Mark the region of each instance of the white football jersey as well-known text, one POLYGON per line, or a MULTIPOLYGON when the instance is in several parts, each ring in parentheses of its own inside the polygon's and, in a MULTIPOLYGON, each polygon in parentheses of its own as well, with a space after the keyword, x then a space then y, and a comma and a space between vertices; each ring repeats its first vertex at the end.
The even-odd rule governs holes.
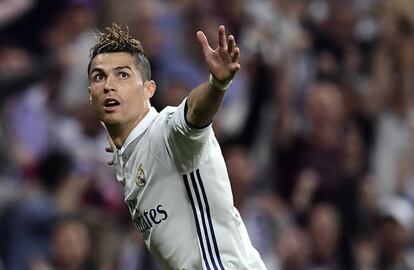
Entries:
POLYGON ((241 270, 245 269, 254 270, 266 269, 258 253, 252 245, 240 215, 234 206, 230 183, 221 150, 210 125, 202 129, 191 128, 185 120, 186 99, 177 107, 168 107, 158 113, 153 107, 129 135, 121 149, 115 151, 114 156, 117 180, 124 185, 125 201, 130 211, 133 221, 142 234, 146 244, 151 253, 160 263, 163 269, 191 270, 196 269, 213 270, 234 269, 241 270))

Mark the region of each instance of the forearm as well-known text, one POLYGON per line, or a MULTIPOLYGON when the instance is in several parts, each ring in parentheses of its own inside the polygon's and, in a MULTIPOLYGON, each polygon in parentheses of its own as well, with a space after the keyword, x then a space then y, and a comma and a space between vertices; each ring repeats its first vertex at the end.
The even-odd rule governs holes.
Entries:
POLYGON ((221 25, 218 30, 219 36, 219 47, 214 50, 209 46, 207 39, 203 32, 199 31, 197 33, 197 38, 202 48, 207 66, 210 72, 209 80, 192 90, 188 97, 186 119, 192 126, 201 127, 208 125, 212 120, 215 114, 218 110, 222 102, 225 92, 230 85, 235 75, 240 68, 238 61, 240 50, 236 45, 235 38, 231 35, 227 38, 225 32, 225 27, 221 25))
POLYGON ((214 89, 208 82, 208 80, 191 91, 188 97, 187 104, 188 108, 186 117, 188 122, 193 126, 197 127, 201 127, 205 126, 211 122, 215 114, 219 109, 226 91, 214 89))

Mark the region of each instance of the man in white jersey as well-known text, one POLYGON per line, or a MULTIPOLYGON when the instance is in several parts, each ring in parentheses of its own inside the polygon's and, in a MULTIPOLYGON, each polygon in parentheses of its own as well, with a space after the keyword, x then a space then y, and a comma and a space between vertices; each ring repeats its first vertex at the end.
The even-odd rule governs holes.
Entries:
POLYGON ((197 32, 197 39, 201 46, 207 66, 211 74, 209 79, 193 90, 178 107, 167 107, 159 113, 149 104, 157 85, 151 78, 150 66, 140 43, 114 23, 103 32, 91 50, 91 58, 88 68, 90 101, 99 118, 104 124, 109 133, 114 150, 114 162, 117 180, 123 184, 125 193, 125 201, 130 211, 133 221, 142 234, 148 248, 164 269, 199 269, 210 270, 235 269, 239 270, 246 269, 259 270, 265 267, 258 253, 252 246, 244 225, 238 212, 234 207, 230 184, 224 160, 211 126, 212 118, 220 106, 226 90, 240 67, 238 62, 240 50, 237 46, 233 36, 226 37, 224 25, 218 28, 219 46, 214 50, 210 47, 207 39, 202 31, 197 32))

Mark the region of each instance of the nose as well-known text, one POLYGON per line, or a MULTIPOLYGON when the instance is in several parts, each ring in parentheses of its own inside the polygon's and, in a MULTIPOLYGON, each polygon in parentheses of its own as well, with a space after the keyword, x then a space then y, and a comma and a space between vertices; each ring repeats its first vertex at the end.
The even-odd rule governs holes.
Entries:
POLYGON ((116 91, 115 79, 114 76, 110 75, 108 75, 105 83, 104 89, 104 93, 107 93, 111 91, 116 91))

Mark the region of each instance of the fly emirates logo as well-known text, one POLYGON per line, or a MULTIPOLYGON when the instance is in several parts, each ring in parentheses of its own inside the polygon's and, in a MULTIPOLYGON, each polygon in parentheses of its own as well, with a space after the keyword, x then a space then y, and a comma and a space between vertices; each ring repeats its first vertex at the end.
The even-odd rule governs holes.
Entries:
MULTIPOLYGON (((168 218, 168 214, 167 213, 164 209, 163 205, 160 204, 155 207, 151 209, 147 210, 140 214, 135 216, 133 219, 134 224, 136 225, 141 232, 141 233, 145 232, 149 230, 154 226, 161 223, 162 222, 168 218)), ((133 201, 128 201, 127 204, 131 214, 136 211, 136 202, 135 200, 133 201)))

